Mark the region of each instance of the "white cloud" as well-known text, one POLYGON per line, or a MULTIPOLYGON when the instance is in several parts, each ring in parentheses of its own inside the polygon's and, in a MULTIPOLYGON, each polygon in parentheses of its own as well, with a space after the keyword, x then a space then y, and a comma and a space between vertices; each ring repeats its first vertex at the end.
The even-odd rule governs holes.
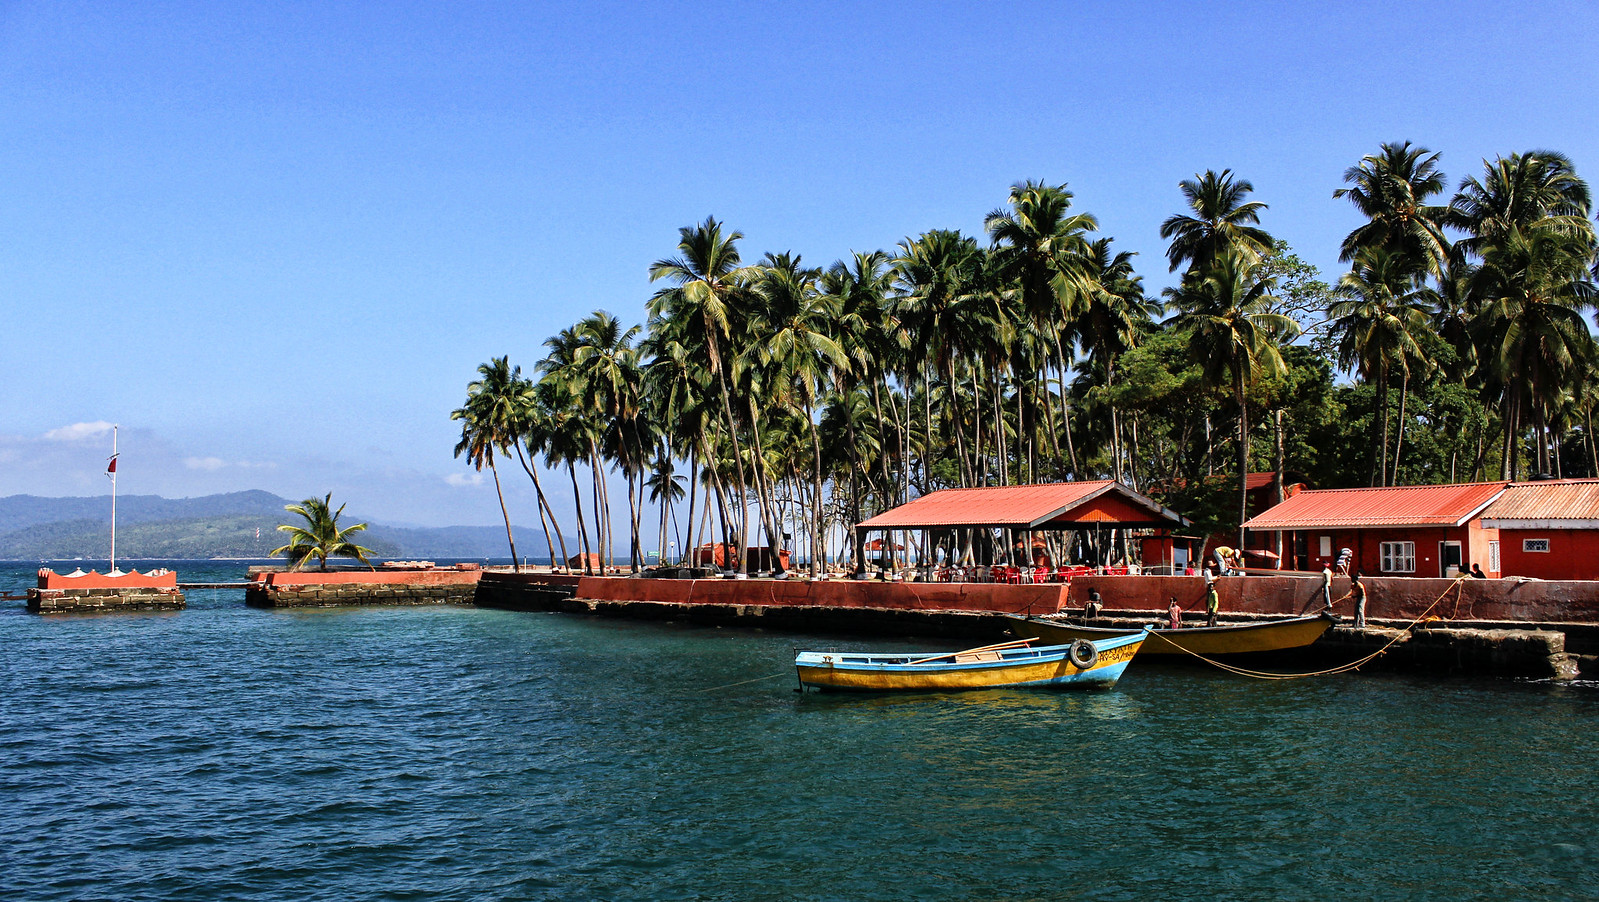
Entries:
POLYGON ((55 441, 80 441, 101 435, 112 430, 114 424, 104 421, 97 421, 74 424, 47 431, 44 435, 45 439, 55 441))
POLYGON ((192 470, 216 471, 226 466, 225 462, 218 457, 186 457, 183 461, 185 467, 192 470))
POLYGON ((444 477, 444 481, 449 485, 456 487, 478 486, 483 483, 484 477, 481 472, 476 472, 470 474, 452 473, 444 477))

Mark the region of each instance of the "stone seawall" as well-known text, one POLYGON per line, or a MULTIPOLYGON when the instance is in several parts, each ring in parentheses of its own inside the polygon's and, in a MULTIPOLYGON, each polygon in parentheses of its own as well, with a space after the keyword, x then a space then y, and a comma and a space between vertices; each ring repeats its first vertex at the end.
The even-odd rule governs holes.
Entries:
POLYGON ((472 604, 481 571, 433 570, 429 571, 304 573, 273 572, 260 574, 246 589, 245 601, 249 607, 275 607, 391 605, 472 604))
POLYGON ((35 614, 105 612, 141 610, 177 610, 186 607, 185 595, 176 588, 131 587, 127 588, 50 589, 28 589, 26 609, 35 614))

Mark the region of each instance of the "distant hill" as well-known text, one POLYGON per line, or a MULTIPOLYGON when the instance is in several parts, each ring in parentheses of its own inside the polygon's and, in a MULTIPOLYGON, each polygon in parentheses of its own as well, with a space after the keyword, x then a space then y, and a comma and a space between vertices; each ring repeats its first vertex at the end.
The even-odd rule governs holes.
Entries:
MULTIPOLYGON (((118 558, 223 558, 262 557, 286 540, 274 527, 291 517, 283 509, 291 501, 259 490, 172 500, 152 495, 119 496, 117 548, 118 558)), ((104 557, 110 549, 110 496, 53 498, 19 495, 0 498, 0 559, 21 560, 68 559, 76 557, 104 557)), ((427 528, 383 526, 347 512, 340 522, 371 524, 357 541, 385 558, 481 558, 509 556, 503 527, 459 526, 427 528)), ((513 525, 521 552, 531 557, 545 557, 541 529, 513 525)))

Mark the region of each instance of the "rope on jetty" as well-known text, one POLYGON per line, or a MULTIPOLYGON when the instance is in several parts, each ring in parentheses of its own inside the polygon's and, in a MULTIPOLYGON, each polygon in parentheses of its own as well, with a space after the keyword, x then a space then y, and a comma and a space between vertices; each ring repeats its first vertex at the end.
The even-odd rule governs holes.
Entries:
POLYGON ((1204 656, 1185 648, 1158 632, 1151 632, 1149 636, 1161 639, 1181 651, 1225 671, 1238 675, 1265 680, 1288 680, 1338 674, 1357 670, 1365 664, 1384 654, 1404 637, 1412 627, 1425 620, 1438 620, 1442 618, 1427 616, 1452 592, 1456 593, 1456 612, 1460 601, 1460 590, 1467 576, 1463 575, 1456 578, 1453 584, 1442 593, 1419 615, 1408 624, 1392 639, 1378 650, 1356 661, 1325 670, 1302 673, 1279 673, 1251 670, 1234 666, 1204 656))

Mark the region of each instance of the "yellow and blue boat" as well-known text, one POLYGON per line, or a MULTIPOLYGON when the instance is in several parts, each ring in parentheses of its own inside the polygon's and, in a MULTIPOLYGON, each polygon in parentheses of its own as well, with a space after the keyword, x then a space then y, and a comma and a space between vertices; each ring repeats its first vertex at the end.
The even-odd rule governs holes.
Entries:
POLYGON ((1066 645, 1028 647, 1030 638, 957 652, 914 654, 871 654, 801 651, 794 662, 802 689, 825 691, 885 692, 904 691, 951 691, 996 688, 1111 688, 1117 681, 1147 635, 1142 631, 1100 640, 1078 640, 1066 645))

